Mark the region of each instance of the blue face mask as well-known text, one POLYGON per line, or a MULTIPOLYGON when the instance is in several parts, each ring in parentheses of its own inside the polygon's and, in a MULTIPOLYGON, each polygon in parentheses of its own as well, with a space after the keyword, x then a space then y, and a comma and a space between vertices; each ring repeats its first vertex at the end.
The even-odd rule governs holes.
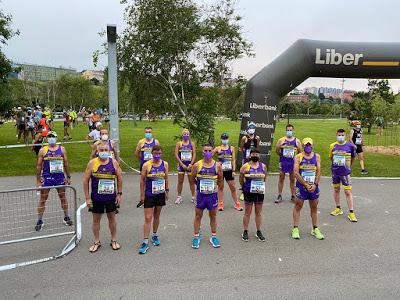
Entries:
POLYGON ((152 133, 145 133, 145 137, 146 139, 150 139, 152 137, 152 133))
POLYGON ((53 137, 50 137, 47 139, 49 144, 51 145, 55 145, 57 141, 57 138, 53 137))
POLYGON ((339 143, 343 143, 345 140, 345 136, 337 136, 337 140, 339 143))
POLYGON ((100 159, 106 159, 110 157, 110 153, 106 151, 102 152, 98 152, 100 153, 98 155, 100 159))
POLYGON ((226 140, 221 140, 222 144, 224 145, 228 145, 229 143, 229 139, 224 139, 226 140))
POLYGON ((286 131, 286 136, 288 137, 292 137, 293 135, 293 131, 286 131))

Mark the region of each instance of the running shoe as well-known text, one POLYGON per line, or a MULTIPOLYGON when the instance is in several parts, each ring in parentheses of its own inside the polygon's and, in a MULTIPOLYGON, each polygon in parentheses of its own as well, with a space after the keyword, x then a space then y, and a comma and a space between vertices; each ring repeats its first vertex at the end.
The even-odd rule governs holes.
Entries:
POLYGON ((341 215, 343 214, 343 210, 342 212, 341 208, 336 208, 332 211, 331 211, 330 215, 335 216, 341 215))
POLYGON ((348 219, 352 222, 357 222, 358 221, 354 212, 353 213, 349 213, 348 215, 348 219))
POLYGON ((195 203, 196 198, 192 196, 191 201, 193 203, 195 203))
POLYGON ((262 232, 258 230, 256 233, 256 237, 257 237, 259 241, 265 242, 266 240, 267 239, 263 236, 262 232))
POLYGON ((182 201, 182 196, 177 196, 176 201, 175 199, 175 204, 180 204, 182 201))
POLYGON ((139 254, 145 254, 149 248, 149 245, 148 244, 143 242, 140 248, 139 249, 139 254))
POLYGON ((296 197, 294 196, 296 195, 292 195, 291 197, 291 201, 294 202, 295 202, 296 197))
POLYGON ((281 195, 278 195, 275 201, 275 203, 279 203, 283 201, 281 200, 283 200, 281 195))
POLYGON ((292 229, 292 238, 295 239, 300 239, 299 229, 296 227, 292 229))
POLYGON ((35 230, 38 231, 42 231, 44 226, 44 222, 40 219, 39 219, 36 224, 35 226, 35 230))
POLYGON ((197 249, 199 248, 201 239, 200 238, 199 236, 195 236, 192 241, 192 248, 197 249))
POLYGON ((223 202, 219 202, 218 205, 218 209, 219 211, 223 211, 224 210, 224 206, 223 202))
POLYGON ((244 201, 244 195, 245 194, 241 193, 239 199, 240 201, 244 201))
POLYGON ((361 175, 368 175, 369 171, 368 173, 368 170, 364 169, 365 170, 361 170, 361 175))
POLYGON ((322 240, 324 239, 324 235, 323 235, 318 227, 316 228, 311 231, 311 235, 318 239, 318 240, 322 240))
POLYGON ((157 235, 153 235, 151 238, 152 242, 154 246, 158 246, 160 245, 160 241, 157 235))
POLYGON ((244 230, 242 234, 242 240, 246 242, 250 241, 249 240, 248 231, 246 230, 244 230))
POLYGON ((243 207, 241 205, 239 201, 237 201, 234 206, 234 208, 238 211, 243 211, 243 207))
POLYGON ((73 224, 73 223, 69 216, 65 216, 67 217, 64 217, 63 222, 65 226, 72 226, 73 224))
POLYGON ((217 237, 216 236, 212 236, 210 239, 210 241, 211 245, 215 248, 219 248, 220 247, 220 243, 217 237))

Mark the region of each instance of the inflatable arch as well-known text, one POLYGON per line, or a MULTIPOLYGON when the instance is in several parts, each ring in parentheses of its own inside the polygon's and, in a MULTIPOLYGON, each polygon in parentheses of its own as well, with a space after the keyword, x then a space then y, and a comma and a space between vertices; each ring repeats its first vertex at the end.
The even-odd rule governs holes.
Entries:
MULTIPOLYGON (((246 89, 244 108, 241 126, 240 139, 245 134, 247 126, 250 121, 256 123, 256 132, 261 138, 260 148, 262 161, 268 165, 270 158, 279 103, 280 99, 309 77, 359 78, 400 78, 400 43, 377 43, 320 41, 300 39, 272 62, 249 80, 246 89)), ((238 162, 241 162, 241 153, 238 153, 238 162)))

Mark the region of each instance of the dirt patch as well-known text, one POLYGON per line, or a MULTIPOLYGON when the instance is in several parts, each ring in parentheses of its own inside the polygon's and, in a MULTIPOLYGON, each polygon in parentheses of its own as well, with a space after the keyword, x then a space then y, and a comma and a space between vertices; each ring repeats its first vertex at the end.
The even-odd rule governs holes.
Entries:
POLYGON ((374 153, 384 154, 389 155, 395 155, 400 156, 400 146, 365 146, 364 148, 365 152, 374 153))

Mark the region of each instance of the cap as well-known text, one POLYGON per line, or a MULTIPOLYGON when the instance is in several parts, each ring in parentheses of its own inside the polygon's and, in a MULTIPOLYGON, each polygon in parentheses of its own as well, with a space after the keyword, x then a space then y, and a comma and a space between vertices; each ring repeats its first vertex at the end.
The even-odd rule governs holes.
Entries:
POLYGON ((256 129, 256 124, 253 122, 249 122, 247 128, 250 129, 256 129))
POLYGON ((229 134, 226 132, 225 132, 221 134, 221 139, 228 139, 229 138, 229 134))
POLYGON ((52 136, 57 137, 57 133, 54 131, 50 131, 47 133, 47 137, 50 136, 52 136))
POLYGON ((356 120, 352 122, 354 123, 352 124, 357 125, 361 125, 361 122, 358 120, 356 120))
POLYGON ((95 125, 95 127, 101 127, 102 125, 102 123, 100 122, 96 122, 95 125))
POLYGON ((303 145, 309 144, 313 145, 313 140, 309 137, 307 137, 303 139, 302 142, 303 145))

